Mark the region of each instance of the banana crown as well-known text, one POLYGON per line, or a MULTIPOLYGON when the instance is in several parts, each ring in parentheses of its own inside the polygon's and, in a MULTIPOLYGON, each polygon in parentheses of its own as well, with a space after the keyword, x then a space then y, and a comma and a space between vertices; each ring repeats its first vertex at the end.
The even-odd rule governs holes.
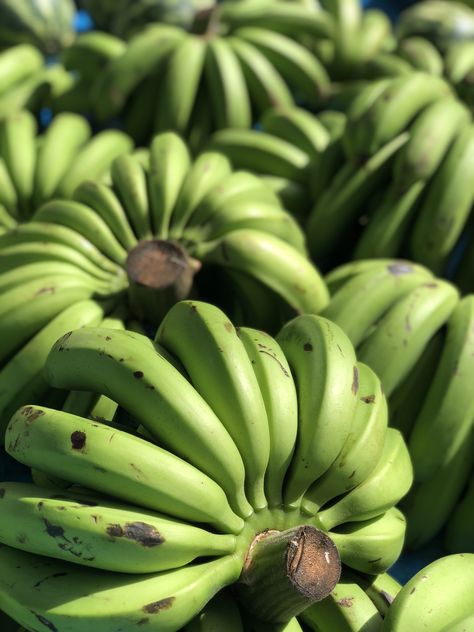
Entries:
MULTIPOLYGON (((168 311, 153 341, 140 333, 120 327, 117 319, 107 319, 103 327, 87 327, 68 332, 53 345, 46 363, 46 380, 57 390, 95 394, 95 398, 70 397, 65 408, 25 405, 12 416, 6 433, 6 450, 16 459, 32 468, 36 484, 2 483, 0 497, 0 560, 8 581, 0 582, 0 607, 28 628, 39 618, 60 629, 66 619, 75 631, 87 624, 100 630, 130 629, 144 618, 151 629, 175 631, 188 624, 224 586, 238 582, 255 535, 274 534, 273 546, 278 548, 287 529, 298 538, 309 529, 320 528, 345 567, 371 574, 382 573, 399 555, 404 535, 404 518, 394 506, 410 486, 410 467, 404 467, 405 477, 398 476, 408 453, 399 433, 386 431, 387 409, 378 379, 368 367, 358 362, 348 338, 337 325, 319 316, 299 316, 285 325, 276 339, 255 329, 236 328, 220 308, 198 301, 181 301, 168 311), (370 458, 361 447, 370 426, 370 458), (319 507, 332 519, 318 521, 319 507), (103 417, 90 412, 98 405, 103 417)), ((299 629, 295 619, 288 630, 299 629)), ((245 590, 241 597, 245 610, 245 590)))

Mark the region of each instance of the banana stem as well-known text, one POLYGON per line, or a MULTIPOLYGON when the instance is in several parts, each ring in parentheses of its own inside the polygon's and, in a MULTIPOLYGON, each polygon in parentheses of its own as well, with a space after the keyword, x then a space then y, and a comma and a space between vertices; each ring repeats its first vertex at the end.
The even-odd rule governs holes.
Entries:
POLYGON ((257 535, 250 546, 237 587, 238 594, 246 609, 262 621, 278 623, 286 622, 314 603, 327 597, 339 581, 341 566, 339 554, 335 545, 325 533, 309 525, 305 525, 283 531, 268 530, 257 535))
POLYGON ((200 262, 190 257, 182 247, 169 241, 159 240, 142 240, 128 254, 125 266, 129 281, 128 291, 130 308, 132 312, 138 319, 147 321, 153 325, 159 324, 166 313, 175 303, 190 296, 192 289, 194 276, 201 266, 200 262))

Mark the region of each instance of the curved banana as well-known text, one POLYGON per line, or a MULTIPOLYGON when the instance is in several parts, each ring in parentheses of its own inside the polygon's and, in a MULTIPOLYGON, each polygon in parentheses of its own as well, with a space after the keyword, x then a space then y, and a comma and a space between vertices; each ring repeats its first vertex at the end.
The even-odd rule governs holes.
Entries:
POLYGON ((403 515, 395 506, 384 513, 368 520, 344 523, 329 531, 329 535, 336 545, 342 561, 345 565, 362 572, 372 574, 383 573, 394 564, 402 552, 406 529, 406 521, 403 515))
MULTIPOLYGON (((269 460, 270 446, 270 434, 264 400, 247 352, 234 327, 223 312, 210 304, 193 301, 181 301, 172 307, 161 322, 155 340, 178 358, 184 367, 193 385, 219 418, 222 425, 232 438, 239 451, 245 466, 245 490, 250 503, 256 510, 267 506, 264 490, 264 479, 269 460), (206 358, 206 371, 202 370, 201 358, 206 358)), ((221 450, 217 442, 215 448, 221 450)))
POLYGON ((305 512, 314 514, 329 501, 354 488, 365 480, 375 467, 381 456, 384 446, 388 414, 387 404, 378 378, 370 368, 362 363, 357 363, 359 382, 358 399, 349 434, 341 450, 329 468, 306 492, 302 501, 302 506, 305 512))
POLYGON ((281 75, 296 94, 301 96, 308 105, 315 105, 321 97, 325 96, 329 88, 329 77, 324 67, 314 55, 299 43, 283 34, 263 28, 252 26, 245 26, 235 30, 234 35, 252 44, 263 53, 281 75))
POLYGON ((318 313, 328 304, 328 292, 323 280, 316 269, 307 258, 296 251, 294 247, 277 237, 259 230, 242 228, 228 233, 213 242, 191 245, 190 254, 206 263, 217 263, 227 268, 249 274, 280 296, 296 313, 318 313))
POLYGON ((458 554, 442 557, 425 567, 407 582, 395 598, 384 620, 383 632, 399 632, 423 626, 431 632, 446 632, 457 628, 451 627, 462 619, 472 619, 474 611, 474 598, 472 588, 474 580, 474 554, 458 554))
POLYGON ((325 509, 323 508, 313 519, 315 523, 325 530, 330 530, 337 526, 347 522, 366 520, 376 517, 388 510, 406 495, 413 483, 413 472, 409 453, 401 433, 393 428, 388 428, 385 437, 383 452, 375 467, 367 478, 355 488, 345 494, 333 504, 325 509))
POLYGON ((34 206, 38 207, 54 195, 60 183, 74 162, 81 149, 90 138, 92 131, 84 117, 71 113, 59 113, 54 119, 42 137, 40 146, 38 150, 34 184, 34 206))
POLYGON ((146 173, 143 167, 135 156, 124 154, 117 158, 112 162, 110 171, 113 188, 115 188, 119 199, 126 212, 129 225, 133 228, 137 239, 145 239, 150 237, 152 233, 152 228, 150 225, 150 216, 148 191, 146 173))
POLYGON ((189 35, 179 42, 168 58, 164 75, 160 88, 165 98, 158 97, 154 122, 155 131, 175 130, 182 135, 186 134, 188 130, 192 112, 194 108, 198 90, 202 77, 208 44, 202 36, 189 35))
POLYGON ((125 501, 192 522, 211 524, 218 531, 238 534, 243 526, 243 520, 232 511, 221 487, 204 474, 182 459, 150 442, 115 428, 61 411, 35 406, 23 406, 12 416, 7 429, 5 442, 7 452, 24 464, 125 501), (109 447, 111 440, 114 444, 114 450, 110 452, 109 447))
POLYGON ((171 218, 182 189, 183 184, 189 173, 191 165, 191 159, 188 148, 180 137, 172 133, 163 133, 154 138, 150 147, 150 166, 148 174, 148 187, 153 234, 162 239, 167 239, 169 232, 171 218))
POLYGON ((400 299, 379 321, 376 328, 365 338, 358 350, 359 359, 370 366, 380 377, 387 398, 405 378, 416 362, 431 338, 449 319, 459 300, 459 294, 456 288, 448 282, 437 279, 426 281, 400 299))
POLYGON ((281 348, 273 338, 261 331, 244 327, 239 327, 237 333, 245 347, 257 379, 263 398, 268 419, 270 438, 270 455, 265 477, 265 493, 269 507, 281 505, 284 479, 293 454, 298 428, 297 401, 297 395, 295 386, 287 360, 281 348))
POLYGON ((217 129, 225 128, 246 129, 251 126, 252 117, 250 99, 243 71, 236 55, 225 37, 216 37, 207 43, 204 73, 210 92, 209 96, 212 109, 214 124, 217 129))
POLYGON ((474 185, 467 174, 471 166, 474 155, 474 126, 472 123, 460 131, 428 188, 421 208, 411 233, 410 247, 414 257, 435 271, 440 271, 444 265, 449 254, 454 247, 470 215, 474 199, 474 185))
POLYGON ((312 315, 304 315, 295 318, 282 328, 276 338, 286 357, 293 373, 296 384, 299 404, 298 419, 298 435, 294 454, 286 479, 283 502, 288 505, 299 505, 303 495, 311 484, 326 472, 343 447, 349 435, 359 390, 359 380, 354 351, 350 341, 338 327, 326 319, 312 315))
POLYGON ((100 569, 124 573, 154 573, 184 566, 198 557, 219 556, 233 553, 235 549, 235 536, 215 534, 198 527, 174 520, 170 517, 127 505, 122 505, 92 494, 74 495, 74 490, 64 491, 59 499, 56 489, 38 487, 30 484, 14 483, 3 483, 2 511, 0 515, 0 542, 29 552, 100 569), (28 536, 18 539, 19 532, 28 536))
POLYGON ((250 100, 257 110, 261 112, 276 106, 280 107, 291 106, 295 103, 291 92, 282 76, 262 52, 252 44, 240 38, 229 36, 227 41, 239 61, 249 92, 250 100))
POLYGON ((447 323, 447 331, 442 353, 436 368, 436 372, 426 393, 424 403, 412 429, 408 443, 413 463, 416 482, 423 482, 432 477, 444 463, 448 462, 458 450, 460 445, 469 439, 474 423, 474 406, 470 390, 474 377, 474 295, 470 295, 460 301, 447 323))
POLYGON ((0 581, 0 607, 28 629, 37 628, 39 623, 60 629, 67 626, 71 632, 82 632, 84 627, 99 632, 115 632, 125 621, 131 622, 128 628, 136 627, 137 622, 143 622, 151 632, 175 632, 200 612, 209 600, 223 587, 236 581, 240 573, 241 563, 233 556, 225 556, 208 562, 193 564, 170 571, 139 576, 97 570, 92 575, 90 569, 59 560, 54 562, 43 556, 38 556, 2 546, 0 550, 0 564, 5 570, 0 581))

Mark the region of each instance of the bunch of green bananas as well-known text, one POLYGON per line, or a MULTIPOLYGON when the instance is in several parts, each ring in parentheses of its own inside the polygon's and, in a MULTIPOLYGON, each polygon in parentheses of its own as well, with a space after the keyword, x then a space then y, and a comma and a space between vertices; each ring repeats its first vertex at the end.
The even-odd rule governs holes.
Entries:
MULTIPOLYGON (((317 313, 328 303, 328 292, 324 282, 305 254, 304 235, 293 218, 282 208, 276 195, 255 175, 242 171, 233 171, 228 160, 220 154, 206 151, 193 162, 185 143, 173 132, 157 136, 148 151, 131 155, 123 152, 131 141, 119 132, 108 131, 90 141, 78 155, 60 185, 61 193, 68 193, 87 173, 104 167, 103 154, 122 153, 110 166, 110 185, 99 181, 84 181, 76 188, 72 200, 53 199, 40 206, 26 221, 0 235, 0 362, 0 414, 3 425, 18 406, 29 399, 34 403, 45 387, 42 368, 47 348, 69 327, 81 326, 118 308, 133 312, 141 319, 159 319, 170 303, 196 292, 227 305, 239 324, 251 324, 275 332, 289 316, 298 313, 317 313), (67 324, 71 312, 78 320, 76 325, 67 324)), ((87 129, 75 115, 60 116, 43 136, 36 169, 25 170, 24 163, 12 158, 26 155, 35 166, 35 140, 27 114, 18 120, 25 125, 23 139, 31 138, 31 144, 10 138, 10 173, 25 201, 31 196, 31 189, 40 196, 54 192, 67 165, 64 135, 58 136, 62 125, 77 132, 69 134, 70 156, 79 146, 87 129), (64 151, 55 153, 59 143, 64 151)))
POLYGON ((29 219, 40 205, 54 197, 70 198, 77 185, 84 180, 104 177, 113 160, 124 153, 130 152, 133 147, 133 141, 125 134, 117 130, 102 131, 93 137, 91 127, 83 117, 70 113, 59 114, 44 133, 38 135, 38 125, 34 115, 25 110, 21 110, 0 121, 0 232, 4 232, 29 219))
POLYGON ((431 632, 470 632, 474 625, 474 594, 472 590, 474 579, 474 555, 469 554, 443 556, 422 569, 399 591, 387 613, 381 632, 402 632, 425 629, 431 632))
MULTIPOLYGON (((343 163, 333 161, 333 173, 327 178, 325 190, 316 200, 307 222, 308 244, 315 261, 328 269, 349 254, 356 258, 404 256, 426 265, 439 274, 445 272, 447 264, 463 232, 468 230, 474 199, 474 182, 470 176, 474 157, 474 128, 471 116, 464 104, 454 97, 448 83, 439 77, 420 72, 414 72, 404 76, 376 81, 361 89, 348 110, 348 118, 344 131, 335 142, 342 148, 345 159, 343 163)), ((316 163, 315 169, 334 155, 334 145, 330 143, 316 163)), ((474 251, 474 242, 467 248, 466 261, 470 258, 469 249, 474 251)), ((466 269, 473 290, 472 270, 466 269)), ((460 269, 469 268, 469 264, 460 263, 460 269)))
MULTIPOLYGON (((46 376, 56 389, 92 392, 109 398, 127 412, 134 423, 124 427, 111 418, 101 422, 50 407, 26 405, 11 417, 6 436, 7 452, 36 471, 44 486, 3 482, 0 497, 0 607, 25 627, 37 629, 38 621, 52 629, 132 630, 139 623, 162 632, 178 630, 196 616, 214 595, 229 584, 237 584, 254 539, 305 526, 314 527, 329 535, 335 548, 326 549, 324 568, 339 556, 345 569, 373 575, 384 572, 400 555, 405 531, 405 518, 394 506, 407 492, 413 480, 409 454, 400 431, 387 427, 387 405, 379 380, 368 366, 358 361, 348 337, 333 322, 314 315, 300 315, 285 325, 275 338, 256 329, 236 328, 216 306, 196 301, 181 301, 173 306, 162 321, 154 341, 133 331, 88 327, 68 332, 55 343, 46 361, 46 376)), ((294 602, 291 590, 274 591, 272 581, 266 595, 274 603, 267 613, 263 602, 256 617, 283 622, 290 611, 297 615, 309 602, 294 602)), ((334 617, 333 610, 343 611, 338 595, 348 596, 345 581, 358 582, 346 574, 329 606, 314 606, 314 620, 334 617)), ((373 619, 382 620, 369 596, 365 608, 373 619)), ((254 611, 245 598, 247 587, 240 587, 245 610, 254 611)), ((264 592, 264 583, 256 582, 257 593, 264 592)), ((312 609, 302 617, 312 618, 312 609)))
POLYGON ((174 130, 190 139, 193 150, 199 148, 213 130, 224 128, 248 129, 261 112, 276 105, 293 105, 296 97, 313 106, 329 88, 329 77, 321 62, 298 38, 302 34, 310 35, 312 39, 329 39, 332 25, 331 14, 315 7, 310 8, 283 0, 246 0, 242 2, 225 2, 215 7, 208 18, 204 33, 190 33, 175 26, 157 23, 148 25, 127 43, 106 33, 94 32, 82 35, 64 54, 63 64, 77 74, 77 84, 63 93, 54 107, 58 109, 69 107, 79 93, 83 94, 80 101, 97 122, 105 122, 118 115, 123 119, 126 131, 140 142, 147 142, 154 131, 174 130))
POLYGON ((474 405, 471 386, 474 382, 474 295, 469 295, 460 300, 458 290, 448 282, 436 278, 424 267, 404 260, 363 260, 340 266, 327 275, 326 280, 332 296, 330 304, 321 314, 337 323, 344 330, 357 350, 358 357, 375 371, 380 378, 389 402, 390 425, 399 429, 406 438, 414 468, 414 486, 402 504, 407 520, 407 544, 411 547, 420 546, 441 530, 459 499, 472 467, 472 436, 474 424, 474 405))

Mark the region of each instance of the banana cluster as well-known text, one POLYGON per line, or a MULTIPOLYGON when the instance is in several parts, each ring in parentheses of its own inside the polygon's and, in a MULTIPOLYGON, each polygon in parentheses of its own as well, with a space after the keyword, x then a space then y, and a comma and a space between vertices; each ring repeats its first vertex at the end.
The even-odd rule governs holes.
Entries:
POLYGON ((222 2, 207 15, 207 24, 196 27, 204 32, 190 33, 176 26, 159 23, 150 24, 127 43, 109 34, 98 32, 85 33, 64 53, 63 64, 77 75, 77 83, 62 92, 54 106, 57 111, 71 105, 88 111, 99 124, 120 116, 127 132, 139 142, 148 142, 154 132, 173 130, 188 138, 193 151, 198 150, 213 130, 224 128, 248 129, 261 112, 276 105, 291 106, 297 99, 314 106, 328 90, 330 81, 324 66, 300 39, 301 34, 313 40, 329 40, 332 28, 332 17, 325 11, 282 0, 246 0, 242 2, 222 2))
MULTIPOLYGON (((139 623, 159 632, 177 631, 198 615, 216 593, 239 580, 247 551, 256 534, 303 525, 315 526, 328 534, 337 548, 346 572, 382 574, 401 554, 406 520, 394 505, 405 495, 413 481, 409 453, 399 430, 387 427, 387 406, 380 382, 368 365, 358 362, 349 339, 336 324, 315 315, 298 316, 283 327, 275 339, 254 328, 236 328, 216 306, 196 301, 181 301, 171 308, 159 327, 154 341, 134 331, 87 327, 68 332, 54 344, 46 363, 46 377, 55 389, 90 392, 108 398, 128 413, 128 426, 120 425, 113 416, 102 421, 44 406, 26 405, 10 419, 6 439, 7 452, 36 472, 43 484, 2 483, 0 499, 0 607, 28 629, 37 627, 37 621, 56 629, 132 630, 139 623)), ((330 616, 339 599, 335 598, 328 614, 315 612, 314 618, 330 616)), ((345 595, 348 589, 343 580, 336 590, 345 595)), ((370 597, 363 609, 375 613, 370 597)), ((287 630, 297 630, 299 623, 293 622, 287 630)))
MULTIPOLYGON (((283 210, 276 195, 255 175, 242 171, 233 171, 228 160, 220 154, 208 151, 193 161, 184 142, 172 132, 157 136, 148 151, 124 154, 131 141, 119 131, 104 131, 86 143, 87 125, 74 114, 59 116, 43 136, 38 155, 29 153, 30 169, 18 160, 36 144, 30 115, 25 113, 3 125, 3 138, 10 141, 4 154, 4 182, 11 181, 11 197, 3 215, 13 226, 15 209, 28 217, 31 199, 44 199, 56 192, 69 195, 75 184, 110 167, 109 184, 98 181, 84 181, 76 188, 72 200, 57 198, 44 203, 23 223, 0 234, 0 365, 0 414, 3 424, 19 405, 28 401, 35 403, 45 387, 40 368, 52 343, 69 328, 99 324, 101 317, 120 308, 128 319, 132 310, 144 322, 143 310, 154 296, 161 297, 160 287, 152 288, 148 294, 133 293, 128 264, 142 248, 155 250, 141 258, 143 274, 152 276, 166 254, 170 266, 190 279, 177 299, 198 291, 226 304, 238 322, 276 331, 289 316, 298 313, 317 313, 328 303, 328 292, 323 280, 306 256, 303 233, 293 218, 283 210), (69 132, 69 166, 66 150, 58 152, 65 126, 69 132)), ((160 314, 165 311, 168 305, 161 306, 160 314)), ((5 199, 8 188, 2 190, 5 199)))
POLYGON ((99 179, 105 177, 112 161, 119 156, 132 150, 133 142, 126 134, 117 130, 107 130, 100 132, 93 137, 91 127, 83 117, 70 113, 59 114, 44 133, 38 135, 38 124, 33 114, 26 110, 19 110, 0 122, 0 232, 3 233, 20 223, 30 220, 35 210, 43 203, 55 197, 70 198, 77 185, 85 179, 99 179))
POLYGON ((448 282, 434 277, 428 269, 405 260, 365 260, 350 263, 335 269, 325 277, 332 296, 330 305, 321 313, 344 329, 357 351, 359 359, 369 365, 380 378, 389 402, 390 426, 398 428, 406 438, 413 463, 415 484, 401 506, 407 518, 407 544, 411 547, 420 546, 440 531, 450 516, 459 499, 472 467, 472 435, 474 424, 474 407, 471 390, 474 378, 474 295, 469 295, 460 300, 458 290, 448 282))
MULTIPOLYGON (((459 265, 460 274, 466 277, 465 284, 472 289, 473 277, 468 261, 473 258, 474 243, 469 235, 469 226, 474 199, 474 184, 470 175, 474 158, 474 128, 469 111, 453 94, 448 84, 441 78, 421 72, 413 72, 405 76, 375 81, 360 90, 351 103, 344 132, 335 142, 341 145, 346 159, 343 164, 335 163, 335 170, 324 191, 316 200, 307 223, 308 244, 315 260, 324 267, 330 267, 341 260, 340 252, 358 259, 399 256, 407 257, 429 267, 437 273, 445 273, 452 253, 464 233, 468 241, 463 260, 459 265)), ((319 159, 324 163, 326 153, 335 152, 330 144, 319 159)))

